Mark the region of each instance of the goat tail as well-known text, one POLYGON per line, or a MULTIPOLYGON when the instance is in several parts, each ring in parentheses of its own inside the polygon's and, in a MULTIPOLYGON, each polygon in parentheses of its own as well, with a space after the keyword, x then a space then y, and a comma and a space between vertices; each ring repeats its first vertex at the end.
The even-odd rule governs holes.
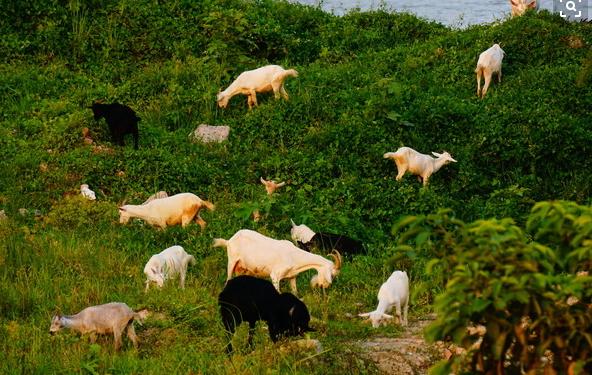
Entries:
POLYGON ((215 210, 215 205, 212 203, 206 200, 202 200, 201 204, 207 208, 207 209, 211 211, 215 210))
POLYGON ((273 79, 275 80, 284 81, 285 78, 289 76, 296 77, 298 77, 298 73, 296 70, 292 69, 288 69, 288 70, 281 71, 274 75, 273 79))
POLYGON ((294 69, 287 69, 284 74, 287 76, 298 77, 299 73, 294 69))
POLYGON ((140 324, 142 324, 149 314, 149 312, 147 309, 143 309, 137 312, 134 312, 133 316, 135 321, 136 321, 140 324))
POLYGON ((479 76, 483 75, 483 73, 484 67, 480 65, 477 65, 476 70, 475 68, 475 73, 479 76))
POLYGON ((228 241, 224 239, 220 238, 216 238, 213 243, 212 246, 215 247, 228 247, 228 241))

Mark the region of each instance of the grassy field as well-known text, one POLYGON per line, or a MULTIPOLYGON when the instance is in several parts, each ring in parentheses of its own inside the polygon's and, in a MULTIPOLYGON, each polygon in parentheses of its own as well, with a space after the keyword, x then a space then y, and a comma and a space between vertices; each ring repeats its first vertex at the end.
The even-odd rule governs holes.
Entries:
MULTIPOLYGON (((335 17, 316 9, 280 1, 211 0, 158 2, 117 0, 61 3, 47 0, 30 3, 6 2, 0 9, 6 16, 0 23, 0 206, 9 218, 0 222, 0 373, 375 373, 377 369, 353 343, 377 336, 397 337, 402 330, 394 325, 377 330, 349 315, 374 310, 378 288, 394 269, 406 268, 412 282, 411 320, 429 313, 447 275, 425 273, 429 258, 393 262, 398 234, 390 232, 393 224, 403 216, 429 214, 448 207, 461 220, 511 217, 522 226, 534 202, 559 198, 590 205, 592 148, 590 69, 592 24, 567 22, 545 12, 458 31, 405 14, 392 14, 380 11, 335 17), (322 341, 324 353, 284 352, 270 342, 265 328, 259 327, 254 351, 240 350, 230 359, 224 353, 226 338, 217 311, 217 296, 225 281, 226 253, 210 245, 215 237, 229 238, 239 229, 250 228, 275 238, 289 239, 290 219, 321 231, 346 233, 365 242, 370 254, 349 260, 327 294, 309 287, 311 271, 299 277, 298 288, 314 319, 311 337, 322 341), (146 307, 153 313, 144 326, 136 328, 142 344, 137 352, 129 346, 114 354, 110 338, 102 338, 95 344, 70 332, 49 336, 50 318, 56 313, 73 314, 87 306, 120 300, 135 309, 146 307), (202 214, 208 225, 203 233, 197 225, 160 231, 136 221, 124 227, 118 223, 117 208, 124 200, 137 205, 155 191, 192 192, 216 204, 216 211, 202 214), (216 107, 215 96, 241 72, 269 63, 297 69, 300 76, 286 80, 289 102, 259 94, 259 107, 248 112, 245 96, 234 97, 226 111, 216 107), (143 293, 143 266, 150 256, 176 243, 197 257, 197 265, 189 268, 185 291, 172 284, 143 293), (88 106, 96 99, 126 103, 140 116, 140 148, 111 146, 106 123, 94 121, 88 106), (458 161, 434 174, 427 189, 411 176, 395 182, 396 167, 381 155, 405 145, 424 153, 448 151, 458 161), (484 101, 477 98, 474 70, 478 54, 498 41, 506 51, 503 82, 493 83, 484 101), (209 145, 189 143, 188 134, 201 123, 231 126, 229 142, 209 145), (288 182, 273 198, 267 197, 259 177, 288 182), (97 192, 97 202, 85 201, 77 195, 82 182, 97 192), (95 145, 84 144, 81 130, 88 126, 95 145), (258 223, 250 218, 256 209, 263 215, 258 223)), ((246 343, 244 326, 235 340, 240 345, 246 343)))

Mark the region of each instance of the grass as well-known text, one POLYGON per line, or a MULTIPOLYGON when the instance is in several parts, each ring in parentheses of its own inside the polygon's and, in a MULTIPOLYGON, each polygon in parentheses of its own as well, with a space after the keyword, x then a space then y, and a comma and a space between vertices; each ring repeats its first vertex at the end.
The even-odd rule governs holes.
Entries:
MULTIPOLYGON (((401 216, 427 214, 448 206, 462 220, 511 216, 521 223, 535 201, 560 198, 590 204, 591 138, 588 108, 592 105, 589 81, 590 23, 569 23, 545 12, 457 31, 404 13, 354 12, 339 18, 312 8, 280 1, 172 1, 162 5, 149 1, 74 2, 64 10, 48 0, 25 4, 5 4, 0 7, 13 23, 1 23, 0 94, 0 206, 10 218, 0 222, 0 345, 3 349, 1 373, 374 373, 378 371, 352 343, 378 335, 397 337, 401 331, 394 326, 378 331, 350 316, 375 308, 377 289, 395 268, 407 268, 412 284, 411 320, 432 312, 431 302, 441 289, 423 269, 428 258, 414 264, 390 263, 397 235, 390 232, 392 224, 401 216), (342 232, 364 241, 370 252, 349 262, 326 295, 309 287, 310 272, 300 276, 298 288, 314 319, 312 338, 320 339, 326 351, 321 354, 280 352, 269 340, 264 326, 259 328, 254 352, 243 350, 230 359, 222 352, 227 340, 217 315, 216 299, 225 279, 226 254, 210 246, 214 237, 230 238, 240 228, 251 228, 276 238, 289 238, 290 219, 327 232, 342 232), (142 342, 137 352, 129 347, 114 354, 110 338, 100 339, 96 345, 67 331, 51 338, 47 331, 53 313, 76 313, 86 306, 120 300, 137 309, 145 307, 156 313, 137 331, 142 342), (140 203, 159 189, 172 193, 190 191, 217 204, 217 210, 203 215, 209 226, 202 233, 197 225, 160 231, 135 222, 123 227, 117 223, 117 204, 140 203), (289 102, 259 94, 259 107, 248 112, 245 97, 235 97, 225 111, 215 107, 216 92, 244 70, 273 62, 300 71, 299 78, 286 80, 289 102), (172 284, 144 295, 142 267, 152 254, 177 243, 196 256, 198 264, 189 270, 185 291, 172 284), (424 189, 411 175, 396 183, 394 165, 382 159, 382 154, 405 144, 425 153, 449 151, 459 163, 442 168, 424 189), (96 99, 126 103, 140 115, 140 150, 110 146, 106 123, 94 121, 88 106, 96 99), (479 53, 500 40, 506 52, 503 83, 493 83, 484 101, 476 98, 473 68, 479 53), (186 136, 201 123, 231 126, 229 142, 211 145, 191 144, 186 136), (258 177, 289 182, 274 198, 267 198, 258 177), (81 182, 97 192, 96 203, 76 198, 81 182), (87 126, 96 145, 112 148, 105 153, 83 143, 80 131, 87 126), (249 216, 257 208, 263 219, 255 224, 249 216), (30 209, 21 217, 19 208, 30 209)), ((245 343, 244 328, 235 340, 245 343)))

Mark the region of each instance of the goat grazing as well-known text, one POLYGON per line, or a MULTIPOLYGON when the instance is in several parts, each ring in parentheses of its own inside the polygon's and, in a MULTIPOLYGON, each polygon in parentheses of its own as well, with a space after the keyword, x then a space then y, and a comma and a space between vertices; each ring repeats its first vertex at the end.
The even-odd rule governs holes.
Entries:
POLYGON ((381 285, 378 294, 378 298, 379 302, 376 310, 368 313, 359 314, 360 317, 368 317, 375 329, 382 324, 386 324, 387 320, 393 319, 392 315, 386 314, 395 307, 398 320, 404 327, 408 325, 407 319, 409 296, 409 281, 406 272, 402 271, 394 271, 387 281, 381 285))
POLYGON ((290 220, 292 225, 291 232, 292 239, 302 248, 309 251, 313 248, 317 248, 326 252, 333 250, 336 250, 345 255, 351 255, 364 253, 365 250, 362 242, 343 235, 321 232, 316 233, 304 224, 296 225, 293 220, 290 220))
POLYGON ((510 0, 511 8, 511 13, 512 17, 519 16, 520 16, 525 13, 528 9, 538 9, 537 0, 530 0, 532 1, 524 0, 510 0))
POLYGON ((498 44, 494 44, 494 45, 479 55, 477 66, 475 70, 477 82, 477 96, 483 98, 487 91, 491 81, 493 73, 497 73, 498 78, 498 82, 501 82, 502 74, 502 61, 505 53, 498 44), (484 85, 481 91, 481 78, 484 77, 484 85))
POLYGON ((180 277, 180 288, 184 289, 185 279, 188 264, 196 265, 195 258, 184 251, 183 247, 176 245, 164 250, 158 254, 153 255, 145 265, 144 272, 147 277, 145 291, 147 291, 151 282, 155 283, 162 288, 165 280, 172 278, 178 274, 180 277))
POLYGON ((68 328, 76 331, 82 334, 91 333, 91 339, 93 343, 96 338, 96 334, 113 334, 115 350, 120 349, 122 341, 121 338, 123 332, 127 327, 127 335, 137 349, 138 343, 133 324, 135 319, 140 323, 145 319, 148 314, 148 310, 142 310, 136 313, 124 303, 114 302, 86 308, 77 314, 73 315, 55 315, 52 319, 49 333, 54 334, 63 328, 68 328))
POLYGON ((264 186, 269 197, 270 196, 279 188, 282 187, 286 184, 285 182, 277 183, 273 180, 266 180, 262 178, 264 177, 260 177, 260 181, 264 186))
POLYGON ((81 192, 82 196, 83 196, 89 200, 96 200, 96 196, 95 192, 89 189, 89 185, 87 184, 82 184, 80 187, 81 192))
POLYGON ((225 90, 217 94, 217 103, 219 107, 226 108, 230 99, 234 96, 240 94, 247 95, 249 109, 257 105, 257 101, 256 92, 262 93, 272 91, 274 92, 274 96, 277 100, 281 96, 288 101, 289 97, 284 87, 284 81, 288 76, 297 77, 299 73, 293 69, 286 70, 277 65, 268 65, 254 70, 246 71, 240 74, 225 90))
MULTIPOLYGON (((262 320, 267 323, 271 340, 275 342, 283 336, 299 336, 310 330, 309 326, 310 316, 306 305, 291 293, 279 293, 269 281, 246 275, 242 275, 228 281, 223 290, 219 295, 218 302, 223 325, 230 336, 235 332, 236 327, 244 321, 249 323, 249 345, 252 345, 252 338, 257 320, 262 320)), ((232 352, 231 336, 226 348, 227 354, 232 352)))
POLYGON ((292 292, 297 295, 296 278, 298 274, 310 269, 317 269, 317 274, 311 280, 311 286, 325 288, 330 286, 334 277, 338 275, 341 267, 341 255, 336 251, 328 255, 334 259, 335 263, 318 255, 310 253, 297 247, 289 241, 272 239, 254 231, 245 229, 237 231, 229 240, 221 239, 214 239, 213 247, 226 247, 228 256, 227 273, 227 283, 235 272, 260 277, 270 277, 276 289, 280 292, 280 280, 289 278, 292 292))
POLYGON ((421 182, 422 180, 425 187, 428 183, 429 177, 443 166, 451 162, 456 162, 447 151, 441 154, 434 152, 431 153, 438 158, 431 157, 430 155, 422 154, 408 147, 401 147, 395 152, 389 152, 382 155, 386 159, 394 159, 398 172, 396 179, 399 182, 407 171, 418 176, 421 182))
POLYGON ((134 148, 138 150, 138 140, 139 136, 138 131, 138 123, 141 119, 137 117, 135 112, 128 106, 117 103, 107 104, 103 104, 95 102, 90 108, 92 109, 95 121, 105 117, 113 142, 121 146, 124 146, 124 135, 128 134, 132 134, 134 141, 134 148))
POLYGON ((201 227, 203 231, 207 223, 199 216, 199 212, 203 207, 213 211, 215 207, 211 202, 201 199, 197 196, 191 193, 181 193, 169 197, 156 199, 141 205, 124 205, 119 207, 120 219, 120 223, 126 224, 130 218, 136 217, 141 219, 152 225, 163 229, 168 226, 181 224, 183 228, 194 219, 201 227))

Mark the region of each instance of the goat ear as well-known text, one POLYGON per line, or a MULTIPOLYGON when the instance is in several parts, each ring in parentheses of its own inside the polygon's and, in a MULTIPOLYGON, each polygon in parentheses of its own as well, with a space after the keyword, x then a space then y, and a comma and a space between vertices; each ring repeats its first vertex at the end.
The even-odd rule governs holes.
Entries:
POLYGON ((361 313, 357 315, 360 317, 369 317, 370 315, 370 313, 361 313))
POLYGON ((289 311, 289 316, 292 317, 295 309, 294 305, 289 311))
POLYGON ((433 155, 437 157, 441 157, 443 155, 435 152, 432 152, 433 155))
POLYGON ((516 1, 512 0, 510 0, 511 5, 515 7, 519 6, 519 5, 516 1))
POLYGON ((118 207, 119 211, 121 211, 125 212, 127 210, 123 207, 119 207, 119 209, 118 207))
POLYGON ((537 8, 536 7, 537 1, 535 0, 533 1, 528 4, 528 8, 533 9, 537 8))
POLYGON ((392 319, 395 318, 391 315, 384 313, 382 315, 383 318, 388 319, 392 319))

